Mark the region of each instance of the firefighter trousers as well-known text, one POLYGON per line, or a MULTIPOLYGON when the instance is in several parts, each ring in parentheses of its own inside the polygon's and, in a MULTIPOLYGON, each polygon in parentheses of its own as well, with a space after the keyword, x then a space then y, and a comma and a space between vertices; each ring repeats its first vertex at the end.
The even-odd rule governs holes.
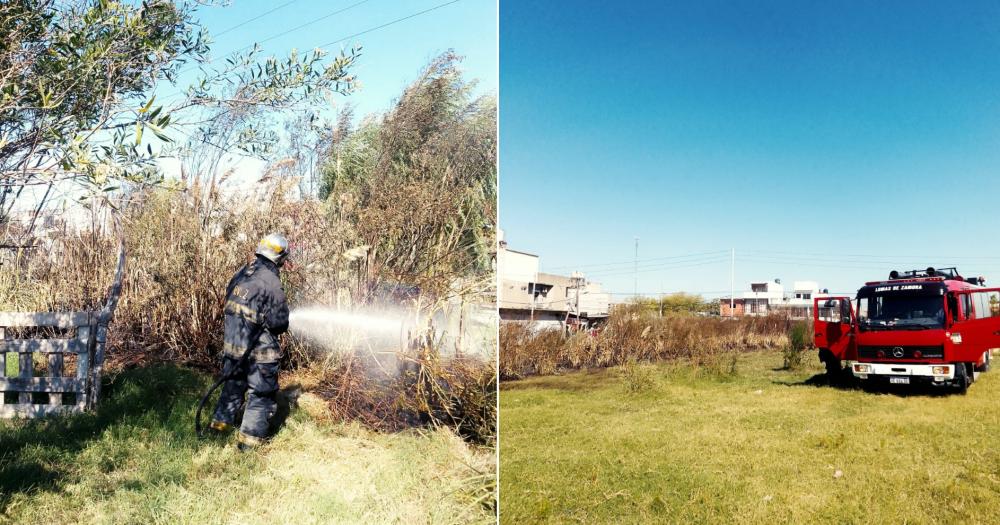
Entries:
POLYGON ((223 356, 223 374, 227 375, 237 370, 235 377, 225 382, 212 420, 232 425, 236 423, 238 414, 242 411, 242 422, 240 428, 241 438, 250 443, 259 443, 268 437, 270 421, 277 409, 276 396, 278 389, 278 363, 259 363, 251 357, 240 368, 240 360, 229 356, 223 356), (244 396, 246 399, 244 408, 244 396))

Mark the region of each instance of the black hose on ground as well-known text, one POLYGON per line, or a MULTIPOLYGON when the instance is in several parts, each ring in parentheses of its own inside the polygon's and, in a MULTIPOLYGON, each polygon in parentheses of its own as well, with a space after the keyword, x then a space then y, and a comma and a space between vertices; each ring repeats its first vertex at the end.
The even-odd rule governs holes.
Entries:
POLYGON ((223 374, 205 393, 200 400, 196 413, 195 424, 196 435, 200 438, 204 438, 204 428, 201 423, 201 415, 204 407, 214 391, 227 381, 236 377, 245 366, 253 348, 246 350, 242 357, 228 374, 223 374))

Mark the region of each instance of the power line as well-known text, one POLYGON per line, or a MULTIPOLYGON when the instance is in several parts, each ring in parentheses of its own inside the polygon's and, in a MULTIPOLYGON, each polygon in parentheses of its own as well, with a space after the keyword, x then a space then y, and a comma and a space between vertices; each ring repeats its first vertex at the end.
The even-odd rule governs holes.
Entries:
MULTIPOLYGON (((325 47, 396 24, 461 1, 462 0, 452 0, 424 10, 387 22, 328 43, 319 45, 314 47, 325 47)), ((249 46, 235 50, 219 57, 230 55, 234 53, 254 47, 254 45, 275 39, 288 33, 309 25, 367 2, 371 0, 363 0, 361 1, 312 21, 281 33, 267 38, 249 46)), ((195 139, 190 135, 181 131, 177 127, 173 128, 189 139, 197 140, 228 152, 229 151, 214 143, 203 139, 195 139)), ((210 63, 217 59, 209 59, 205 63, 210 63)), ((181 73, 188 71, 195 67, 181 71, 181 73)), ((293 0, 280 7, 291 3, 296 0, 293 0)), ((264 13, 263 16, 269 13, 264 13)))
MULTIPOLYGON (((198 69, 203 65, 210 64, 220 59, 232 56, 239 52, 251 49, 258 45, 278 38, 341 13, 368 2, 372 0, 362 0, 343 8, 339 9, 300 25, 273 35, 249 45, 226 52, 214 58, 209 58, 203 62, 199 62, 178 72, 179 75, 198 69)), ((179 92, 168 96, 162 100, 167 100, 178 97, 183 96, 183 92, 179 92)), ((264 16, 295 1, 293 0, 259 16, 264 16)), ((224 33, 230 31, 253 20, 251 19, 222 32, 224 33)))
MULTIPOLYGON (((683 265, 688 265, 700 263, 715 262, 723 259, 728 260, 728 258, 721 255, 716 255, 712 256, 707 256, 699 258, 659 263, 640 265, 631 271, 640 270, 646 271, 660 269, 668 269, 683 265)), ((627 273, 626 268, 610 268, 610 269, 591 271, 587 275, 602 275, 627 273)))
MULTIPOLYGON (((749 254, 744 257, 753 257, 763 259, 770 259, 784 261, 796 261, 807 262, 830 263, 860 264, 869 265, 898 266, 912 266, 927 267, 927 262, 932 259, 925 259, 918 262, 898 260, 853 259, 786 256, 749 254)), ((935 258, 939 261, 944 258, 935 258)))
MULTIPOLYGON (((424 10, 378 25, 331 42, 314 47, 320 48, 325 47, 396 24, 447 6, 458 2, 462 0, 452 0, 424 10)), ((206 61, 180 71, 179 74, 197 69, 204 64, 209 64, 220 58, 248 49, 253 48, 257 44, 272 40, 290 32, 301 28, 344 11, 371 0, 363 0, 352 5, 308 23, 267 38, 249 46, 232 51, 217 58, 208 59, 206 61)), ((167 96, 162 100, 167 100, 178 97, 183 96, 183 92, 178 92, 167 96)))
MULTIPOLYGON (((826 254, 807 252, 772 251, 762 250, 748 250, 742 251, 743 257, 751 257, 784 261, 820 262, 827 263, 868 264, 902 265, 907 264, 919 266, 926 263, 928 259, 940 260, 945 259, 958 260, 967 259, 1000 260, 1000 257, 980 256, 928 255, 924 256, 906 255, 897 256, 887 255, 860 255, 826 254), (911 262, 919 258, 922 262, 911 262)), ((621 270, 635 264, 635 260, 617 262, 554 266, 545 268, 549 271, 561 269, 587 269, 591 272, 602 272, 610 270, 621 270)), ((640 263, 692 258, 704 255, 723 254, 729 254, 731 250, 717 250, 681 255, 643 259, 639 259, 640 263)), ((865 268, 874 268, 873 265, 865 268)))
MULTIPOLYGON (((300 25, 263 39, 252 44, 223 54, 219 58, 230 56, 245 50, 251 49, 255 46, 281 37, 329 18, 369 2, 370 0, 361 0, 346 7, 339 9, 300 25)), ((460 0, 452 0, 390 21, 341 38, 333 41, 313 47, 326 47, 338 43, 405 21, 459 2, 460 0)), ((197 66, 181 71, 181 73, 197 68, 197 66)), ((206 61, 205 63, 210 63, 218 59, 214 58, 206 61)))
MULTIPOLYGON (((633 260, 610 263, 596 263, 577 265, 566 265, 547 267, 548 270, 563 269, 578 269, 607 266, 618 266, 633 265, 636 260, 633 260)), ((712 251, 670 256, 642 259, 637 260, 642 263, 657 261, 662 261, 685 258, 689 258, 706 255, 720 254, 730 252, 727 250, 712 251)))
POLYGON ((249 19, 237 24, 214 35, 216 37, 223 35, 257 20, 277 11, 293 3, 298 0, 291 0, 287 2, 249 19))
POLYGON ((422 15, 461 1, 462 0, 451 0, 451 1, 440 4, 424 10, 394 20, 372 28, 323 44, 316 47, 324 47, 339 43, 352 38, 393 25, 400 22, 422 15))
POLYGON ((598 277, 603 278, 625 275, 630 275, 634 273, 645 273, 668 270, 685 268, 699 266, 703 266, 722 263, 729 262, 729 258, 723 258, 710 261, 704 261, 686 265, 675 266, 664 268, 658 268, 643 270, 639 270, 638 272, 628 271, 611 274, 603 274, 598 277))
POLYGON ((638 254, 639 238, 637 235, 635 238, 635 245, 634 268, 633 266, 634 274, 634 294, 638 297, 638 254))
POLYGON ((258 45, 281 37, 329 18, 336 15, 347 11, 372 0, 361 0, 346 7, 335 10, 305 23, 255 42, 251 44, 225 53, 216 58, 212 58, 180 71, 179 74, 194 70, 205 64, 209 64, 219 59, 232 56, 237 53, 251 49, 258 45))
POLYGON ((893 254, 889 255, 885 254, 845 254, 841 253, 835 254, 811 252, 764 250, 747 250, 741 253, 753 253, 783 255, 800 256, 813 256, 825 258, 871 258, 892 259, 899 260, 904 258, 909 259, 941 259, 945 258, 958 259, 979 259, 1000 260, 1000 256, 966 256, 950 254, 946 255, 901 255, 893 254))
MULTIPOLYGON (((872 270, 885 270, 893 266, 923 266, 914 264, 907 265, 896 262, 889 262, 854 260, 817 259, 782 258, 769 256, 748 255, 741 258, 751 262, 786 265, 826 267, 872 270)), ((958 266, 954 263, 947 263, 945 264, 933 264, 930 266, 939 267, 943 267, 958 266)), ((984 264, 979 263, 980 267, 984 264)))
POLYGON ((744 256, 740 259, 745 261, 777 265, 786 265, 804 267, 822 267, 867 270, 884 270, 884 266, 865 266, 854 264, 830 262, 818 262, 795 260, 765 259, 752 256, 744 256))

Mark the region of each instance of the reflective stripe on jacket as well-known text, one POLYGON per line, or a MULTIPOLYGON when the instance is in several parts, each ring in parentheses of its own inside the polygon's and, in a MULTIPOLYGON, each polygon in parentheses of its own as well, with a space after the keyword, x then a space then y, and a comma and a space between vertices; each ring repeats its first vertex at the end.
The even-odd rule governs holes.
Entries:
POLYGON ((275 264, 259 256, 255 261, 240 269, 232 278, 227 288, 227 295, 224 310, 224 354, 240 359, 246 350, 252 348, 251 355, 255 361, 263 363, 276 362, 280 357, 278 335, 287 331, 289 314, 287 302, 279 277, 279 270, 275 264))

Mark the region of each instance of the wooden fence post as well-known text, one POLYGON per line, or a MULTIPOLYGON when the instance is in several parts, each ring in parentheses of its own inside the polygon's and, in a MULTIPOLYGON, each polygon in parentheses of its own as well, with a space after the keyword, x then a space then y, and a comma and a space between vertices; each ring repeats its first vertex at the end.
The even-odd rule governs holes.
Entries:
MULTIPOLYGON (((0 379, 3 379, 7 377, 6 366, 6 358, 7 352, 0 348, 0 379)), ((6 327, 0 325, 0 345, 5 338, 6 327)), ((4 390, 0 390, 0 406, 4 405, 6 401, 6 395, 4 390)))
MULTIPOLYGON (((48 352, 48 377, 59 378, 63 377, 63 352, 48 352)), ((57 393, 49 392, 49 405, 62 405, 62 393, 57 393)))
POLYGON ((94 333, 93 318, 88 324, 78 327, 77 338, 78 342, 77 365, 76 377, 81 383, 81 387, 79 391, 76 395, 76 407, 81 411, 86 409, 88 405, 90 370, 90 356, 93 349, 91 333, 94 333))
POLYGON ((93 409, 99 400, 101 385, 101 374, 103 367, 104 355, 107 338, 108 326, 112 319, 122 290, 122 285, 125 263, 125 251, 124 236, 120 239, 118 263, 114 279, 105 305, 98 314, 95 336, 95 343, 89 392, 88 406, 93 409))
MULTIPOLYGON (((33 375, 33 353, 29 350, 26 351, 23 349, 18 353, 19 371, 18 378, 26 382, 31 379, 33 375)), ((30 392, 21 391, 18 395, 18 404, 30 404, 32 401, 32 393, 30 392)))

